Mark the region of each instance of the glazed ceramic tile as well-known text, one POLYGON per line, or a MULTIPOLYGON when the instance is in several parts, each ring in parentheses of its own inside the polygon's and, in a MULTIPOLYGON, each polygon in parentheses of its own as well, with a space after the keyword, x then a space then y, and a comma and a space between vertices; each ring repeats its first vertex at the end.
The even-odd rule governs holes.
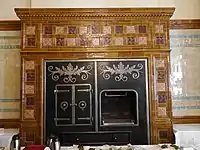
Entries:
POLYGON ((25 85, 25 94, 34 94, 35 92, 35 86, 33 85, 25 85))

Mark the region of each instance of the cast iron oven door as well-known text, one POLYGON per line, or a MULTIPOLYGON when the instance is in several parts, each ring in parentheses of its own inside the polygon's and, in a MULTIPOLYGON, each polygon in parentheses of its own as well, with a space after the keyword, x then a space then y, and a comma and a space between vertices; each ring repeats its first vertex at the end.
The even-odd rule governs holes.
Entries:
POLYGON ((113 126, 114 125, 127 125, 136 126, 139 124, 138 113, 138 95, 136 91, 132 89, 109 89, 105 90, 102 90, 100 93, 100 114, 101 126, 105 126, 109 125, 113 126))
POLYGON ((54 94, 55 92, 55 116, 54 118, 56 126, 65 126, 88 125, 92 125, 92 119, 93 121, 92 114, 92 100, 91 102, 92 94, 92 89, 90 84, 59 84, 55 86, 54 94))

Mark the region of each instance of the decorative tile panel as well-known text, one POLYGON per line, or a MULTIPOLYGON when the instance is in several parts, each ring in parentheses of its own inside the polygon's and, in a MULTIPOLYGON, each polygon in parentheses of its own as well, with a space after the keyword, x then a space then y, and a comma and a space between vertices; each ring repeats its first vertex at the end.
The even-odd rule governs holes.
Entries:
POLYGON ((159 107, 157 108, 158 114, 158 116, 162 116, 163 117, 167 116, 167 114, 166 107, 159 107))
POLYGON ((76 38, 68 38, 66 39, 67 41, 67 46, 76 46, 76 38))
POLYGON ((139 33, 146 33, 146 26, 139 26, 139 33))
POLYGON ((98 38, 93 38, 92 41, 92 46, 99 46, 100 44, 100 39, 98 38))
POLYGON ((63 26, 56 26, 55 29, 55 34, 60 35, 64 34, 65 32, 65 27, 63 26))
POLYGON ((157 80, 165 80, 166 78, 166 71, 164 70, 158 70, 157 73, 157 80))
POLYGON ((42 41, 42 46, 45 47, 52 47, 53 43, 53 42, 52 38, 43 38, 42 41))
POLYGON ((25 31, 26 35, 35 35, 36 27, 34 26, 26 26, 25 31))
POLYGON ((158 68, 165 68, 165 59, 160 58, 162 59, 156 58, 155 63, 155 67, 158 68))
POLYGON ((126 26, 126 32, 127 34, 131 34, 136 33, 135 26, 126 26))
POLYGON ((25 85, 25 94, 34 94, 34 89, 35 91, 34 85, 25 85))
POLYGON ((26 61, 25 62, 25 70, 34 70, 35 68, 35 62, 31 60, 30 61, 28 60, 26 61))
POLYGON ((124 40, 123 37, 116 37, 114 43, 115 41, 115 45, 123 45, 124 44, 124 40))
POLYGON ((167 94, 166 92, 158 92, 157 96, 158 94, 158 103, 166 103, 168 99, 167 94))
POLYGON ((27 37, 25 43, 26 43, 26 47, 36 47, 36 41, 35 37, 27 37))
POLYGON ((103 26, 103 34, 111 34, 112 32, 112 27, 110 26, 103 26))
POLYGON ((135 45, 136 44, 136 40, 135 37, 127 37, 127 45, 135 45))
POLYGON ((159 91, 165 91, 166 89, 166 87, 165 83, 157 83, 156 86, 156 90, 159 91))
POLYGON ((155 25, 155 33, 163 33, 164 32, 164 28, 163 25, 162 25, 158 24, 160 25, 155 25))
POLYGON ((44 25, 43 28, 43 32, 45 35, 50 34, 54 33, 53 32, 53 30, 52 25, 44 25))
POLYGON ((34 112, 35 114, 34 109, 26 109, 25 111, 24 109, 24 114, 23 115, 24 119, 34 119, 35 117, 35 116, 34 112))
POLYGON ((68 34, 76 34, 77 32, 77 27, 75 26, 68 26, 68 34))
POLYGON ((26 72, 26 81, 35 81, 35 72, 31 71, 33 72, 26 72))
POLYGON ((88 44, 88 39, 86 38, 80 38, 79 41, 79 45, 82 46, 87 46, 88 44))
POLYGON ((147 37, 138 37, 138 41, 139 45, 147 45, 147 37))
POLYGON ((104 38, 100 38, 100 42, 102 46, 107 46, 111 45, 111 37, 102 37, 104 38))
POLYGON ((164 37, 160 36, 158 37, 156 37, 156 43, 157 45, 161 45, 164 44, 164 37))
POLYGON ((56 38, 56 46, 65 46, 65 39, 63 38, 56 38))
POLYGON ((100 32, 100 25, 93 25, 92 28, 92 34, 99 34, 100 32))
POLYGON ((115 27, 115 33, 120 34, 118 33, 122 34, 123 32, 123 26, 121 25, 119 25, 115 27))
POLYGON ((35 104, 34 100, 35 102, 35 97, 31 96, 27 96, 26 99, 26 106, 33 106, 35 104))
POLYGON ((80 35, 87 34, 88 33, 88 29, 87 26, 83 26, 79 27, 79 33, 80 35))

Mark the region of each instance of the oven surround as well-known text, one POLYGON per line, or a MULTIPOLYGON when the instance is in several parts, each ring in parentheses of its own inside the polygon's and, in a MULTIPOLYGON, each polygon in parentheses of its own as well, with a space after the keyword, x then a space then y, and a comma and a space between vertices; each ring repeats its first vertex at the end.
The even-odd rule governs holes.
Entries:
MULTIPOLYGON (((131 59, 144 58, 148 60, 149 102, 150 144, 167 142, 168 144, 172 139, 172 124, 171 120, 172 116, 171 100, 169 84, 169 76, 170 68, 169 62, 170 58, 169 37, 169 20, 174 11, 174 8, 102 8, 86 8, 81 9, 75 8, 67 9, 63 8, 59 9, 53 8, 33 8, 29 9, 23 8, 15 9, 17 15, 20 19, 22 24, 22 42, 21 57, 22 68, 21 72, 22 76, 21 93, 21 123, 20 131, 22 144, 40 144, 44 142, 44 119, 43 79, 43 65, 45 60, 54 60, 58 59, 65 60, 96 59, 131 59), (102 30, 105 34, 95 36, 101 39, 103 35, 109 36, 115 41, 104 41, 102 46, 97 46, 98 41, 88 41, 79 41, 78 45, 74 45, 73 39, 68 39, 75 36, 81 36, 82 32, 87 32, 81 27, 85 25, 90 26, 90 24, 100 25, 102 30), (74 27, 67 31, 74 34, 67 39, 70 45, 63 45, 61 41, 65 40, 65 35, 59 35, 67 29, 61 29, 62 26, 67 26, 68 30, 70 26, 74 27), (76 26, 84 30, 75 33, 76 26), (116 27, 116 33, 114 33, 114 27, 116 27), (106 27, 111 25, 111 29, 106 27), (127 34, 128 31, 133 34, 127 34)), ((103 40, 110 40, 107 37, 103 40)))

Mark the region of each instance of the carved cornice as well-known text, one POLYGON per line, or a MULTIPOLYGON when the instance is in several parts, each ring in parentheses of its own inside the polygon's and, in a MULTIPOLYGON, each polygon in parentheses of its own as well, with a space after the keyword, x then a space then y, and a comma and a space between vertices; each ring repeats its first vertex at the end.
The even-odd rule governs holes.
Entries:
POLYGON ((15 8, 15 11, 18 17, 22 20, 50 20, 54 21, 59 20, 70 20, 68 19, 78 20, 82 19, 87 20, 91 20, 89 19, 95 20, 99 20, 99 19, 103 20, 107 20, 120 19, 125 20, 137 18, 152 18, 169 19, 172 15, 175 9, 176 8, 15 8))

